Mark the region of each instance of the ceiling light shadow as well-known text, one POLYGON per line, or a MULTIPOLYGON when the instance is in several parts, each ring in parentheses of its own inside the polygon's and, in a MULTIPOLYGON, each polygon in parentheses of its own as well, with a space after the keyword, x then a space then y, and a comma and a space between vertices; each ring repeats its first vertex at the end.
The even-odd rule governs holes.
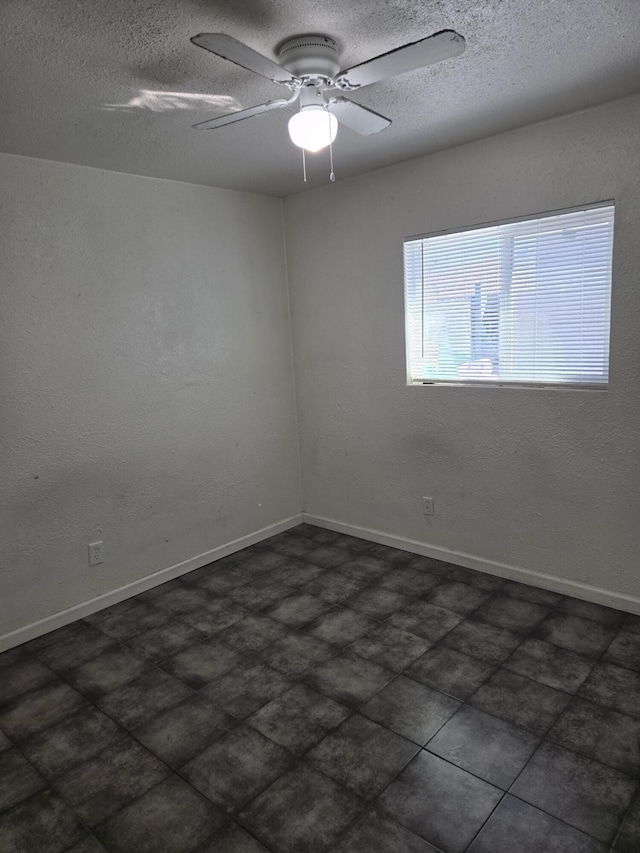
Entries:
POLYGON ((224 112, 233 112, 241 109, 241 105, 232 96, 195 93, 173 92, 145 89, 141 89, 138 94, 125 103, 119 104, 104 104, 99 108, 107 111, 126 112, 146 111, 157 112, 166 112, 176 110, 192 110, 207 107, 217 108, 224 112))

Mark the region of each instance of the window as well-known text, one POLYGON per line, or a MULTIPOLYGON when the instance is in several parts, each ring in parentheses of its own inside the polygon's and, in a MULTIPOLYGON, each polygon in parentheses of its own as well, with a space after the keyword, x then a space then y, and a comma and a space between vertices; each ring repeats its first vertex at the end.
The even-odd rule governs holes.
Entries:
POLYGON ((611 272, 614 212, 613 202, 524 220, 404 240, 404 254, 408 384, 485 384, 607 388, 608 378, 611 272))

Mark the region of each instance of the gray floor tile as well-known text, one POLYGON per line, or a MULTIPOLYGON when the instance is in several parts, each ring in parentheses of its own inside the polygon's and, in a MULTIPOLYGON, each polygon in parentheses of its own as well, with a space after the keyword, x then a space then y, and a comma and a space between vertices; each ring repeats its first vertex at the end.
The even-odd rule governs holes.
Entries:
POLYGON ((44 779, 17 749, 13 748, 3 751, 0 755, 0 813, 11 808, 45 787, 46 783, 44 779))
POLYGON ((0 714, 0 727, 10 738, 18 743, 28 737, 47 728, 78 710, 88 702, 84 697, 64 682, 57 680, 40 688, 28 692, 4 706, 0 714))
POLYGON ((298 591, 286 597, 276 604, 264 611, 266 615, 293 628, 299 627, 312 621, 330 608, 329 604, 324 600, 306 593, 298 591))
POLYGON ((285 540, 275 543, 271 546, 274 552, 290 557, 299 558, 304 558, 317 548, 320 544, 309 538, 301 536, 290 537, 285 540))
POLYGON ((611 644, 603 657, 604 661, 610 662, 636 671, 640 671, 640 634, 625 630, 621 630, 611 644))
POLYGON ((129 639, 146 631, 164 624, 167 620, 166 614, 150 605, 136 602, 130 599, 85 618, 85 621, 93 625, 106 635, 121 641, 129 639))
POLYGON ((640 848, 640 792, 638 792, 622 823, 614 845, 615 849, 619 853, 636 853, 640 848))
POLYGON ((349 715, 350 711, 333 700, 319 694, 303 684, 299 684, 270 702, 248 718, 247 723, 267 737, 297 755, 304 753, 324 736, 326 732, 336 727, 349 715))
POLYGON ((576 692, 594 667, 594 660, 583 657, 574 652, 537 639, 527 639, 517 649, 504 665, 506 669, 557 689, 570 693, 576 692))
POLYGON ((450 853, 462 853, 496 806, 503 794, 501 790, 485 782, 429 753, 421 751, 377 800, 377 805, 390 816, 437 847, 450 853))
POLYGON ((640 775, 640 720, 576 697, 571 702, 549 732, 549 739, 630 775, 640 775))
POLYGON ((62 800, 57 797, 48 789, 20 803, 0 816, 0 850, 8 853, 62 853, 82 837, 85 831, 77 817, 62 800))
POLYGON ((202 696, 193 695, 176 706, 154 718, 143 726, 133 730, 132 734, 138 740, 151 752, 171 767, 177 769, 192 759, 213 741, 237 724, 237 720, 202 696))
POLYGON ((369 586, 361 591, 356 593, 345 602, 345 606, 378 620, 385 619, 393 613, 411 602, 412 597, 396 591, 391 590, 378 586, 369 586))
MULTIPOLYGON (((628 715, 640 718, 640 674, 613 664, 603 663, 596 665, 588 679, 584 683, 579 692, 580 696, 598 704, 609 707, 628 715)), ((0 727, 3 721, 0 716, 0 727)))
POLYGON ((130 648, 139 655, 155 663, 159 663, 174 655, 178 652, 205 639, 206 635, 191 625, 177 619, 167 622, 162 626, 150 630, 126 642, 130 648))
POLYGON ((24 656, 15 659, 15 663, 9 663, 2 667, 0 681, 0 708, 29 691, 43 686, 47 683, 57 678, 50 669, 35 658, 24 656))
POLYGON ((36 768, 49 780, 66 772, 76 765, 91 758, 100 752, 122 734, 122 729, 112 720, 93 706, 88 706, 25 741, 21 747, 24 753, 36 768))
MULTIPOLYGON (((241 563, 247 570, 258 575, 264 574, 267 575, 280 566, 283 562, 282 554, 278 553, 268 547, 263 547, 260 545, 246 550, 251 551, 246 556, 242 556, 241 563)), ((271 545, 270 541, 264 545, 271 545)))
POLYGON ((388 623, 395 627, 429 640, 433 642, 437 641, 454 629, 464 618, 462 614, 422 601, 416 601, 389 617, 388 623))
POLYGON ((392 672, 370 661, 367 661, 351 652, 347 652, 320 665, 306 677, 307 683, 312 687, 322 693, 349 707, 357 707, 368 699, 394 676, 392 672))
POLYGON ((293 557, 285 557, 281 565, 270 573, 271 579, 276 582, 285 584, 289 584, 295 587, 303 587, 311 581, 322 574, 325 570, 321 567, 293 557))
POLYGON ((181 615, 180 620, 196 629, 206 636, 214 635, 237 622, 251 613, 247 608, 233 602, 227 598, 220 597, 211 600, 205 607, 181 615))
POLYGON ((170 773, 169 768, 133 739, 124 735, 100 753, 52 782, 52 787, 73 809, 88 826, 93 827, 153 787, 170 773))
POLYGON ((268 702, 291 687, 293 683, 292 679, 264 664, 252 660, 244 662, 225 675, 202 688, 200 692, 233 716, 243 719, 256 711, 268 702))
POLYGON ((407 674, 420 682, 460 699, 467 699, 484 683, 495 670, 496 665, 483 661, 442 645, 438 645, 429 650, 412 664, 407 670, 407 674))
POLYGON ((5 667, 9 666, 20 661, 27 660, 29 657, 24 645, 12 648, 0 653, 0 671, 3 671, 5 667))
POLYGON ((65 853, 107 853, 106 849, 103 846, 93 835, 87 833, 80 841, 65 851, 65 853))
POLYGON ((363 658, 374 662, 395 672, 399 672, 423 654, 430 647, 431 642, 408 632, 403 631, 385 623, 354 642, 350 649, 363 658))
POLYGON ((631 632, 636 633, 640 633, 640 615, 634 614, 627 614, 625 621, 623 624, 624 629, 631 632))
POLYGON ((521 853, 586 853, 607 853, 608 847, 576 829, 513 797, 506 796, 481 830, 469 849, 469 853, 521 853))
POLYGON ((572 698, 567 694, 502 669, 495 673, 471 698, 470 703, 476 707, 538 735, 543 736, 572 698))
POLYGON ((11 853, 145 853, 350 853, 453 853, 471 842, 468 853, 607 853, 609 840, 618 853, 640 851, 640 799, 623 815, 640 770, 640 618, 448 563, 304 524, 0 655, 0 850, 9 837, 11 853), (47 778, 57 794, 65 786, 79 817, 104 831, 103 846, 85 826, 62 843, 55 828, 57 807, 48 808, 54 792, 41 789, 47 778), (514 777, 528 792, 497 802, 514 777), (36 821, 22 805, 40 802, 36 821), (545 748, 530 754, 546 730, 545 748))
POLYGON ((236 824, 232 824, 227 828, 218 833, 203 845, 197 849, 197 853, 269 853, 267 848, 240 826, 236 824))
POLYGON ((138 727, 156 716, 162 711, 174 706, 191 695, 192 691, 183 683, 158 669, 152 669, 150 672, 104 696, 97 703, 98 707, 127 729, 138 727))
POLYGON ((191 612, 206 606, 210 598, 206 591, 200 588, 185 585, 179 588, 171 590, 155 598, 152 606, 165 613, 169 616, 179 616, 184 613, 191 612))
POLYGON ((206 589, 208 584, 212 577, 226 568, 233 570, 237 567, 236 554, 232 554, 183 575, 175 587, 176 588, 185 584, 206 589))
POLYGON ((93 700, 140 676, 151 667, 151 663, 125 647, 117 645, 110 648, 96 657, 92 658, 66 674, 66 680, 79 692, 93 700))
POLYGON ((481 590, 471 585, 454 581, 444 581, 432 589, 424 598, 431 603, 466 615, 475 610, 490 597, 490 593, 481 590))
POLYGON ((384 815, 372 809, 368 809, 354 824, 334 849, 330 853, 378 853, 439 853, 436 849, 423 839, 384 815))
POLYGON ((549 608, 542 605, 524 601, 504 595, 496 595, 478 608, 474 615, 479 619, 511 631, 517 634, 527 634, 537 626, 549 613, 549 608))
POLYGON ((338 653, 339 648, 310 635, 300 632, 292 632, 281 640, 277 641, 260 654, 260 659, 270 666, 287 675, 294 677, 299 677, 309 672, 338 653))
POLYGON ((226 815, 213 805, 183 780, 176 776, 171 776, 95 828, 96 835, 112 853, 190 853, 226 822, 226 815))
POLYGON ((339 604, 364 587, 368 583, 366 581, 349 578, 335 571, 328 571, 319 575, 314 579, 308 582, 302 587, 302 591, 316 596, 333 604, 339 604))
POLYGON ((193 689, 197 689, 214 680, 237 666, 243 660, 240 652, 223 642, 216 636, 185 649, 162 663, 161 668, 193 689))
POLYGON ((385 589, 407 595, 410 598, 428 593, 429 591, 440 583, 439 578, 409 566, 394 566, 389 572, 377 581, 377 585, 385 589))
POLYGON ((325 853, 335 841, 339 835, 354 819, 363 808, 362 801, 326 777, 307 766, 302 765, 285 774, 260 795, 248 808, 239 815, 239 821, 245 826, 269 848, 280 853, 325 853))
POLYGON ((521 637, 508 630, 477 620, 473 616, 468 618, 445 637, 442 644, 466 654, 485 660, 490 663, 498 664, 506 660, 522 641, 521 637))
POLYGON ((221 566, 222 560, 211 565, 211 570, 201 576, 197 580, 198 587, 212 593, 224 593, 250 582, 251 578, 251 574, 240 564, 233 562, 237 555, 231 555, 232 562, 221 566))
POLYGON ((420 745, 425 744, 458 709, 461 703, 457 700, 401 675, 393 680, 361 708, 362 714, 420 745))
POLYGON ((257 581, 248 583, 229 592, 229 598, 235 602, 252 610, 262 610, 277 602, 293 591, 294 585, 274 581, 268 576, 257 581))
POLYGON ((343 549, 337 548, 330 544, 316 546, 304 557, 311 563, 325 569, 335 569, 340 566, 348 560, 348 555, 344 553, 343 549))
POLYGON ((212 802, 229 813, 235 812, 255 797, 290 767, 294 760, 291 754, 253 729, 243 725, 230 731, 182 768, 181 775, 212 802))
POLYGON ((34 652, 38 659, 56 672, 62 675, 89 659, 101 653, 114 644, 114 640, 92 626, 79 621, 73 624, 80 626, 75 632, 51 645, 47 645, 34 652))
POLYGON ((501 594, 506 595, 526 601, 547 606, 552 607, 562 600, 563 596, 555 592, 538 588, 514 581, 508 581, 501 590, 501 594))
POLYGON ((625 614, 620 611, 593 603, 573 598, 567 597, 558 606, 559 611, 583 618, 592 620, 609 627, 619 629, 625 621, 625 614))
POLYGON ((615 628, 610 628, 599 624, 592 621, 565 613, 555 612, 546 618, 537 628, 534 635, 540 639, 590 658, 598 658, 607 648, 617 633, 615 628))
POLYGON ((512 787, 510 793, 558 818, 605 843, 610 843, 635 791, 636 783, 628 776, 547 741, 539 748, 512 787))
POLYGON ((379 795, 389 783, 415 755, 418 749, 416 744, 394 733, 359 714, 355 714, 330 733, 306 755, 306 760, 328 776, 364 799, 372 799, 379 795))
POLYGON ((380 579, 389 573, 393 568, 390 564, 383 560, 366 555, 356 556, 351 555, 351 559, 349 559, 338 566, 339 572, 349 577, 372 582, 380 579))
POLYGON ((343 605, 335 607, 305 627, 305 631, 315 637, 338 646, 347 645, 376 627, 378 623, 372 619, 343 605))
POLYGON ((464 705, 440 730, 427 744, 426 748, 431 752, 466 770, 500 788, 507 790, 533 753, 540 741, 539 737, 493 716, 464 705))
POLYGON ((224 643, 240 652, 247 653, 260 651, 287 634, 289 629, 282 624, 265 616, 257 614, 251 614, 241 619, 218 633, 215 639, 224 643))

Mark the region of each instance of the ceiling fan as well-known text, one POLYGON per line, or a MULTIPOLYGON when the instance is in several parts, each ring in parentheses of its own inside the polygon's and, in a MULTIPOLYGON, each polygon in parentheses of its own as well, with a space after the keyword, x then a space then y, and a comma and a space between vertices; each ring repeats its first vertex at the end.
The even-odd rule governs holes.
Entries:
POLYGON ((289 120, 289 134, 293 142, 305 151, 315 152, 330 145, 337 135, 338 122, 363 135, 374 134, 389 126, 392 120, 347 98, 343 94, 391 77, 460 55, 465 50, 465 39, 453 30, 443 30, 420 40, 395 49, 345 70, 340 70, 340 50, 337 41, 326 35, 310 34, 288 39, 277 49, 280 65, 230 36, 222 33, 202 33, 191 38, 192 43, 289 89, 290 96, 224 115, 193 125, 201 129, 216 129, 273 110, 285 107, 299 100, 301 110, 289 120))

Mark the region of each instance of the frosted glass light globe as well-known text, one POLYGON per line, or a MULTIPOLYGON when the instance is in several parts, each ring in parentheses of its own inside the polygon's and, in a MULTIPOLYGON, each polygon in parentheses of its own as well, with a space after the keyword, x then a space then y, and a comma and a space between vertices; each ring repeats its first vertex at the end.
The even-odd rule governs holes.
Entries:
POLYGON ((294 144, 310 152, 316 152, 326 147, 335 140, 338 127, 338 122, 335 116, 322 106, 317 105, 305 106, 289 120, 288 127, 290 138, 294 144))

